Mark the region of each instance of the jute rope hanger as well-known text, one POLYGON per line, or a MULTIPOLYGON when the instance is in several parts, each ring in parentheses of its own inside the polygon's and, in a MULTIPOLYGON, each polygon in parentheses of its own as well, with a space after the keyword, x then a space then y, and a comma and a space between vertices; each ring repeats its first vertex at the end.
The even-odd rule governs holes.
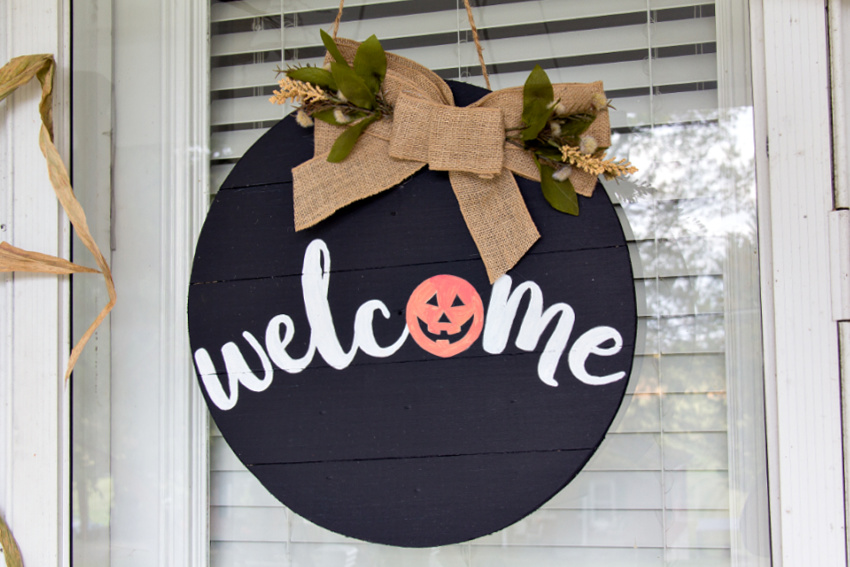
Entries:
MULTIPOLYGON (((468 0, 464 0, 464 3, 477 52, 478 57, 487 89, 492 90, 487 69, 483 55, 483 49, 480 42, 477 27, 475 23, 471 6, 468 0)), ((344 0, 340 0, 338 11, 333 24, 332 36, 336 40, 343 12, 344 0)))

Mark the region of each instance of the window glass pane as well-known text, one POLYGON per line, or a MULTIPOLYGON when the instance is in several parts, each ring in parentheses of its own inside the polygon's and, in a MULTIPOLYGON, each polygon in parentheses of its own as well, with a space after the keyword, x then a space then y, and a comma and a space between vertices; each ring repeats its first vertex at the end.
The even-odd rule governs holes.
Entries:
MULTIPOLYGON (((509 528, 467 544, 419 550, 371 545, 333 534, 287 511, 247 472, 213 426, 210 433, 211 469, 211 561, 213 565, 509 565, 765 565, 769 563, 757 265, 752 111, 750 102, 748 39, 735 30, 747 30, 747 7, 695 0, 602 0, 593 3, 561 0, 479 0, 474 11, 494 89, 520 85, 537 63, 557 82, 603 81, 612 101, 613 155, 631 160, 641 171, 630 179, 604 184, 622 219, 631 252, 639 301, 639 327, 642 341, 624 405, 601 448, 574 481, 538 511, 509 528)), ((328 29, 336 13, 336 0, 245 0, 211 3, 211 185, 215 192, 244 151, 292 108, 269 105, 277 66, 322 63, 319 29, 328 29)), ((461 1, 455 0, 412 1, 349 0, 339 35, 361 40, 376 33, 386 49, 418 61, 445 78, 485 85, 461 1)))

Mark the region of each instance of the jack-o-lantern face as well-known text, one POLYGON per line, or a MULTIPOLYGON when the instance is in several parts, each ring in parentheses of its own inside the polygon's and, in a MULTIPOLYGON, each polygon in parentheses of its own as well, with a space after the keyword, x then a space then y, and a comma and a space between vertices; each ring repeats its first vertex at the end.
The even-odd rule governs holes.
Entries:
POLYGON ((445 358, 453 356, 468 349, 480 335, 484 321, 482 300, 473 286, 464 279, 450 275, 442 274, 430 278, 422 282, 413 292, 407 304, 406 319, 410 334, 421 348, 437 356, 445 358))

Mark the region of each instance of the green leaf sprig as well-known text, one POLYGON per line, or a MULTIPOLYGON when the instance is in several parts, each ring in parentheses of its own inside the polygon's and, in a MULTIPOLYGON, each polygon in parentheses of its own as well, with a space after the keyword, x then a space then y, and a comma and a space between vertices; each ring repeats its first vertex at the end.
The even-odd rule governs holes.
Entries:
POLYGON ((325 67, 297 67, 279 71, 285 75, 279 81, 280 90, 275 91, 270 101, 277 104, 284 104, 288 99, 301 104, 295 118, 301 126, 310 127, 315 119, 337 126, 346 126, 331 148, 327 160, 334 163, 343 161, 351 152, 360 136, 370 124, 392 114, 392 108, 384 100, 381 89, 387 70, 386 54, 374 34, 358 47, 352 66, 344 58, 332 37, 322 30, 321 35, 325 47, 333 60, 325 67))
POLYGON ((523 91, 522 126, 508 130, 507 141, 532 153, 541 177, 541 188, 544 198, 556 210, 573 215, 579 215, 579 206, 575 188, 570 179, 575 167, 596 175, 613 177, 638 171, 625 160, 616 161, 604 159, 607 148, 599 146, 597 140, 585 133, 601 111, 609 107, 609 101, 601 94, 594 95, 588 108, 575 112, 569 112, 560 100, 555 100, 553 86, 545 71, 537 64, 526 80, 523 91))

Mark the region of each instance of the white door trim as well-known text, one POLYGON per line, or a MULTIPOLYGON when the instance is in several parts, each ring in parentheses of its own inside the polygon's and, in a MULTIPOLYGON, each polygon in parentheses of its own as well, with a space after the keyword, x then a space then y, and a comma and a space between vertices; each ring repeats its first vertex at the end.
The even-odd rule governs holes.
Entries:
MULTIPOLYGON (((26 565, 69 565, 70 523, 69 519, 68 394, 63 379, 69 348, 69 278, 36 274, 0 274, 0 507, 20 546, 26 565)), ((70 227, 49 183, 45 161, 38 146, 40 85, 33 79, 0 105, 0 239, 22 248, 69 258, 70 227)), ((54 117, 56 146, 66 162, 69 154, 70 4, 68 0, 0 0, 1 65, 15 56, 52 52, 57 62, 54 91, 54 117)))
POLYGON ((765 346, 765 381, 773 555, 774 565, 846 565, 841 423, 837 325, 831 317, 828 216, 832 208, 831 149, 826 10, 824 0, 774 0, 751 3, 755 79, 754 90, 757 131, 760 256, 762 292, 762 316, 765 346))
POLYGON ((163 477, 161 483, 163 501, 175 503, 161 520, 161 536, 170 543, 161 548, 161 565, 202 567, 209 564, 209 469, 208 414, 205 402, 196 383, 188 339, 187 296, 195 244, 209 205, 209 0, 175 2, 164 0, 162 90, 166 97, 163 115, 162 186, 165 190, 162 204, 161 263, 163 307, 160 340, 160 380, 162 411, 159 431, 163 477))

